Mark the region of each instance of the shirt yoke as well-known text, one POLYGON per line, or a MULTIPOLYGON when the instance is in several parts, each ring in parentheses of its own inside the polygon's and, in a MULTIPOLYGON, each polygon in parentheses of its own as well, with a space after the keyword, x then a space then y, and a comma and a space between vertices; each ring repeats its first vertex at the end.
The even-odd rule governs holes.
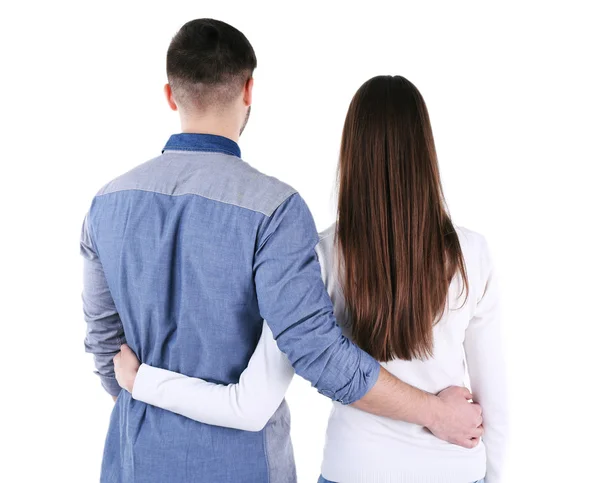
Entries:
POLYGON ((273 177, 265 175, 239 158, 222 153, 200 152, 167 151, 162 155, 138 166, 107 184, 98 192, 97 197, 122 191, 135 190, 145 191, 173 196, 196 195, 204 198, 261 213, 268 217, 288 198, 297 192, 293 188, 273 177))

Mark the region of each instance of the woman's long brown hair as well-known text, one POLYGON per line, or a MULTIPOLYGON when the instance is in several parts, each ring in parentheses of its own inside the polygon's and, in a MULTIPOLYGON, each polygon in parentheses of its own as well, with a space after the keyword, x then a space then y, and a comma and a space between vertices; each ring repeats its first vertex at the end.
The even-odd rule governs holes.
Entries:
POLYGON ((432 131, 426 105, 420 93, 412 83, 400 76, 379 76, 371 79, 361 86, 351 102, 343 130, 339 169, 339 188, 337 244, 342 265, 341 279, 349 317, 352 322, 352 335, 358 345, 378 360, 426 358, 433 354, 433 328, 445 310, 450 282, 458 271, 463 278, 463 291, 468 289, 465 263, 458 238, 445 204, 432 131))

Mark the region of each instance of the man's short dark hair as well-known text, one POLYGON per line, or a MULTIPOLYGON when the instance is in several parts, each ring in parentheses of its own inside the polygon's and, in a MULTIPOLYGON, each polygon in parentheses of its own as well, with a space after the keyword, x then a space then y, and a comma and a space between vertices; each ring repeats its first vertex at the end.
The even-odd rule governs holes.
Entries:
POLYGON ((256 57, 252 46, 243 33, 224 22, 212 19, 195 19, 183 25, 172 40, 167 53, 167 75, 176 101, 183 106, 192 106, 196 108, 203 108, 210 106, 226 105, 238 96, 257 65, 256 57))

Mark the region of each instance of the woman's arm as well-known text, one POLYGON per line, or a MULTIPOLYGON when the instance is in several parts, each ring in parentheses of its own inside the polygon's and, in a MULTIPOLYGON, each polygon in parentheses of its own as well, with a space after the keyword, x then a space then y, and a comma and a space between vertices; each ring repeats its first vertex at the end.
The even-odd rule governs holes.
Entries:
POLYGON ((483 440, 487 451, 487 473, 485 479, 486 483, 500 483, 503 461, 508 432, 508 412, 505 364, 502 343, 502 333, 497 282, 487 246, 484 242, 482 261, 484 289, 477 304, 476 309, 467 329, 464 344, 468 370, 474 401, 480 404, 483 410, 484 426, 483 440))
MULTIPOLYGON (((280 351, 267 324, 263 322, 263 331, 257 347, 250 360, 247 368, 243 371, 238 384, 222 385, 207 382, 198 378, 193 378, 177 373, 149 366, 144 364, 139 367, 133 386, 132 395, 134 399, 168 410, 203 423, 250 431, 261 431, 280 405, 294 375, 294 371, 286 356, 280 351)), ((119 378, 123 360, 117 364, 117 375, 119 378)))

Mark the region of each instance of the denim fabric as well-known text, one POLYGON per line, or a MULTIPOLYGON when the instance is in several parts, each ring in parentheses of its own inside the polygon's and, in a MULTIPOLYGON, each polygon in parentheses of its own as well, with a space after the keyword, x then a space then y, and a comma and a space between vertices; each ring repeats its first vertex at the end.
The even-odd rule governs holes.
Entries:
POLYGON ((379 364, 344 338, 336 324, 315 252, 318 236, 307 205, 292 188, 251 168, 238 157, 239 149, 234 141, 211 135, 181 134, 171 137, 163 154, 109 183, 96 195, 83 226, 80 249, 84 257, 84 311, 87 324, 86 349, 95 355, 96 369, 107 392, 120 395, 112 415, 104 453, 102 482, 294 482, 296 477, 289 431, 289 412, 285 401, 262 432, 253 433, 205 425, 131 399, 115 382, 112 358, 125 340, 144 363, 223 384, 237 382, 259 340, 263 319, 267 320, 281 350, 288 356, 298 374, 309 380, 321 393, 346 404, 361 398, 377 380, 379 364))

